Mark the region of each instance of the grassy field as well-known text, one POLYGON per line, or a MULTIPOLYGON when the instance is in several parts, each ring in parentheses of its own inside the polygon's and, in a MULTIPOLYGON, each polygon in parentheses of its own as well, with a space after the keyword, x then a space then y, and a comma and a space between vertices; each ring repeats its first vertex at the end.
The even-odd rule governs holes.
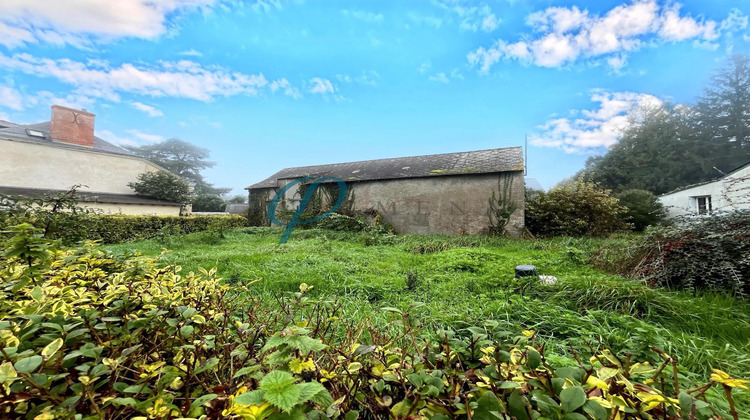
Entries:
MULTIPOLYGON (((163 257, 165 261, 182 265, 185 271, 214 267, 228 282, 247 282, 260 279, 253 287, 256 294, 263 297, 286 291, 296 291, 303 282, 313 286, 312 296, 340 300, 347 319, 369 317, 383 326, 390 317, 380 308, 393 307, 407 311, 427 328, 463 327, 493 320, 514 333, 523 329, 536 329, 553 352, 566 355, 570 347, 587 349, 587 344, 600 342, 613 350, 632 353, 638 359, 660 360, 649 347, 654 346, 677 356, 686 381, 693 384, 707 379, 713 367, 745 378, 750 372, 750 304, 732 297, 652 289, 638 282, 601 272, 585 263, 589 255, 605 243, 627 242, 627 238, 604 240, 560 238, 552 240, 532 241, 479 237, 417 236, 373 237, 360 234, 315 230, 297 230, 286 244, 277 244, 282 230, 267 228, 243 228, 228 232, 225 239, 206 233, 108 246, 114 252, 138 251, 148 255, 159 255, 164 247, 172 250, 163 257), (557 276, 558 282, 552 285, 514 278, 514 267, 520 264, 534 264, 540 274, 557 276)), ((750 414, 750 392, 742 391, 735 394, 740 410, 750 414)))

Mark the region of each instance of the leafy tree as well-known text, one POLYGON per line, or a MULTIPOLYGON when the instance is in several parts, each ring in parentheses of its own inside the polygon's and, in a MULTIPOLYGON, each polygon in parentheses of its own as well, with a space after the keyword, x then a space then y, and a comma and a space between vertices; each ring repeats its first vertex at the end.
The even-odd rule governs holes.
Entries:
POLYGON ((730 59, 726 66, 718 70, 712 78, 709 86, 705 89, 704 94, 699 100, 696 107, 698 114, 697 124, 703 136, 713 142, 717 143, 718 149, 721 153, 720 159, 716 161, 716 166, 720 166, 727 171, 746 163, 750 154, 750 55, 735 54, 730 59))
POLYGON ((599 183, 603 187, 618 191, 629 189, 644 189, 656 194, 664 193, 681 186, 701 181, 715 171, 709 167, 705 168, 699 160, 700 155, 705 155, 708 151, 696 152, 704 148, 691 126, 690 122, 692 111, 685 107, 675 107, 669 104, 657 106, 644 107, 639 110, 629 126, 624 130, 620 141, 611 147, 606 155, 589 158, 582 175, 588 180, 599 183))
POLYGON ((205 194, 201 194, 196 196, 193 200, 192 205, 192 210, 198 212, 220 212, 225 210, 226 202, 222 198, 216 195, 205 194))
POLYGON ((246 204, 248 200, 248 196, 246 195, 239 194, 232 197, 227 200, 226 202, 230 204, 246 204))
POLYGON ((135 190, 136 194, 141 196, 170 201, 183 204, 190 203, 193 197, 189 183, 184 179, 170 172, 164 171, 157 171, 153 172, 139 173, 137 182, 128 183, 128 186, 135 190))
POLYGON ((640 231, 644 230, 648 226, 655 225, 662 221, 666 216, 666 211, 655 195, 650 192, 645 190, 631 189, 622 192, 616 195, 622 205, 627 208, 624 218, 626 222, 633 224, 635 230, 640 231))
POLYGON ((610 190, 600 188, 597 184, 579 179, 574 183, 554 188, 547 192, 541 192, 532 200, 526 203, 526 211, 525 215, 527 227, 533 234, 543 236, 606 236, 614 232, 628 230, 630 226, 622 220, 627 209, 619 204, 618 199, 612 196, 610 190))
POLYGON ((219 196, 228 193, 231 188, 218 188, 206 182, 201 173, 205 169, 213 167, 215 163, 208 160, 210 156, 210 151, 177 138, 173 138, 162 142, 154 144, 128 148, 131 152, 158 165, 183 178, 194 183, 194 191, 197 196, 204 195, 214 195, 219 196))
POLYGON ((750 55, 734 55, 725 68, 718 70, 695 107, 664 105, 642 108, 624 131, 619 142, 612 147, 605 155, 589 158, 584 170, 576 174, 618 192, 630 189, 644 189, 656 194, 666 193, 679 187, 713 179, 720 175, 720 171, 728 172, 750 161, 750 55))

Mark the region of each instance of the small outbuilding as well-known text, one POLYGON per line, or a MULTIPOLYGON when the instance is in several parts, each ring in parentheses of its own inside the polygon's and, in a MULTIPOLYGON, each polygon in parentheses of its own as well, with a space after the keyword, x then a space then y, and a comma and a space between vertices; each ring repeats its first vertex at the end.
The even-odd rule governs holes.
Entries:
POLYGON ((684 187, 660 196, 659 200, 667 210, 669 217, 710 214, 717 212, 727 212, 750 209, 750 162, 732 171, 717 179, 684 187))
MULTIPOLYGON (((524 164, 521 146, 475 151, 394 158, 301 167, 286 168, 248 187, 250 203, 269 203, 279 190, 289 183, 304 177, 334 177, 346 182, 351 208, 355 211, 376 212, 399 233, 475 234, 488 232, 491 226, 489 214, 491 197, 503 201, 511 211, 505 230, 509 235, 520 235, 524 227, 524 164)), ((300 183, 286 190, 283 199, 287 209, 296 209, 301 198, 300 183)))

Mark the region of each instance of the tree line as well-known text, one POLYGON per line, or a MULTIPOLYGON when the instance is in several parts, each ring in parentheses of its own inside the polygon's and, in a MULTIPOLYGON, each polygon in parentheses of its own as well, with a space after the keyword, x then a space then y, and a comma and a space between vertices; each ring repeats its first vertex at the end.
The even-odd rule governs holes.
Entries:
POLYGON ((750 162, 750 55, 734 54, 725 65, 715 72, 702 94, 692 106, 667 103, 655 106, 642 107, 634 112, 629 125, 622 133, 621 139, 605 155, 590 157, 581 171, 573 177, 598 183, 602 187, 618 192, 635 189, 647 190, 655 194, 667 193, 677 188, 717 178, 750 162))

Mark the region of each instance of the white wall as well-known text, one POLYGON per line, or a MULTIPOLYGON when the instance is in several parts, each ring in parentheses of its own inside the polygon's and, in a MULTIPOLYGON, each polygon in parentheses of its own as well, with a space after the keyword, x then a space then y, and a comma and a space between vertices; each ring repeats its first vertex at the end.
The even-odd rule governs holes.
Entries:
POLYGON ((694 197, 703 196, 711 196, 712 207, 713 211, 730 211, 742 209, 750 209, 750 165, 738 171, 713 182, 660 196, 659 200, 667 209, 669 217, 697 214, 697 209, 694 197))
POLYGON ((116 194, 135 194, 127 183, 137 181, 137 174, 161 170, 156 166, 143 159, 47 145, 0 139, 0 186, 66 190, 76 184, 87 185, 82 191, 115 193, 116 194))
POLYGON ((100 212, 107 215, 114 215, 118 214, 127 215, 141 215, 176 216, 180 216, 180 206, 151 205, 131 204, 92 203, 80 202, 79 206, 100 212))

